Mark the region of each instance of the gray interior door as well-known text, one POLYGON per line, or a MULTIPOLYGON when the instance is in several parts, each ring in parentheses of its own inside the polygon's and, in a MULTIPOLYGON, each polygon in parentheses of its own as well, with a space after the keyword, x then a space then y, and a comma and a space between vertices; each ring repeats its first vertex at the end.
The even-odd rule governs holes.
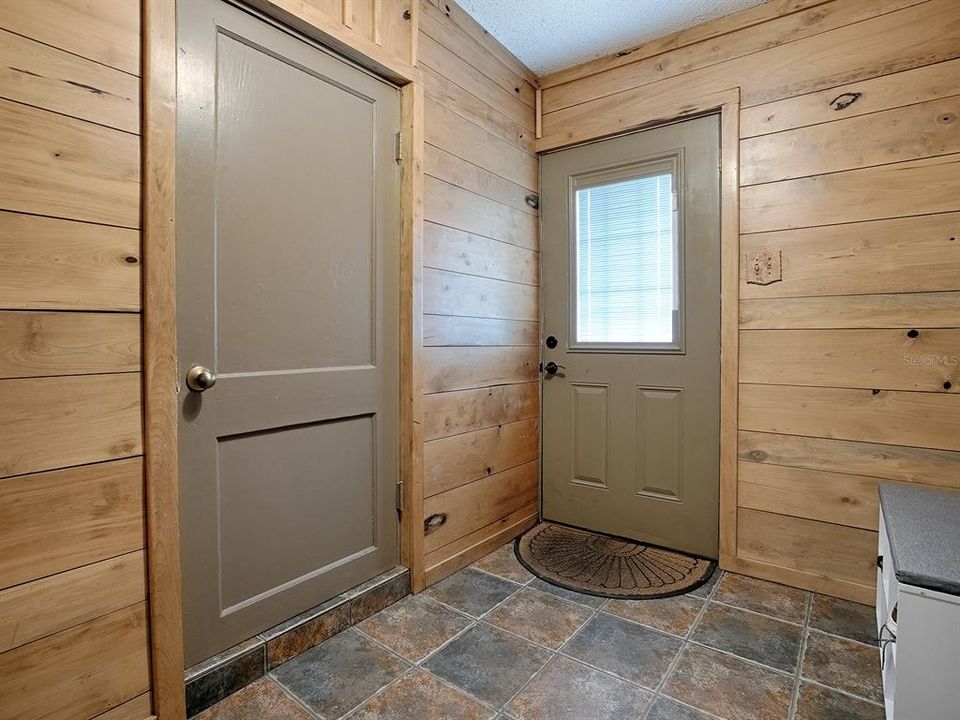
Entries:
POLYGON ((545 378, 543 384, 543 510, 544 518, 714 558, 718 552, 720 297, 719 212, 719 125, 715 115, 548 154, 542 158, 542 269, 545 378))
POLYGON ((206 658, 396 565, 398 540, 395 484, 398 480, 399 172, 395 157, 395 134, 399 128, 399 94, 393 87, 259 17, 219 0, 182 0, 178 5, 177 229, 181 514, 186 654, 188 664, 206 658))

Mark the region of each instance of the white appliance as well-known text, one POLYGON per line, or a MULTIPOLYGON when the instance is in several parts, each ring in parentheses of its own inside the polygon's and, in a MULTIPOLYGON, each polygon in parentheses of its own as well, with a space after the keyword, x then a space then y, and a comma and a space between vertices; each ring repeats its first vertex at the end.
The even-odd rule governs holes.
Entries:
POLYGON ((876 612, 887 720, 960 720, 960 493, 894 484, 882 484, 880 488, 881 501, 876 612))

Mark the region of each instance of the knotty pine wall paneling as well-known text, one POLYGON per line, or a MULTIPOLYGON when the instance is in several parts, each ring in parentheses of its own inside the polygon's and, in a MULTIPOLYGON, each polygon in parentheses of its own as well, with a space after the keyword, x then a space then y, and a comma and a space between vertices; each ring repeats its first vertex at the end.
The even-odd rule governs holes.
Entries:
POLYGON ((534 150, 536 78, 455 4, 420 0, 419 65, 425 93, 424 138, 423 342, 424 516, 444 519, 424 539, 426 583, 431 584, 510 540, 535 522, 539 509, 539 261, 538 212, 527 203, 527 196, 538 194, 539 163, 534 150))
POLYGON ((639 108, 740 86, 740 305, 739 419, 736 553, 722 560, 732 570, 865 602, 873 602, 878 482, 884 480, 960 488, 960 15, 955 0, 809 0, 805 2, 774 2, 643 45, 625 56, 606 58, 542 78, 544 135, 536 148, 550 149, 627 130, 639 108), (782 280, 765 286, 746 283, 746 259, 764 248, 782 255, 782 280))
POLYGON ((140 14, 137 0, 112 0, 92 3, 79 0, 0 0, 0 479, 0 719, 89 718, 103 714, 136 720, 151 714, 146 582, 140 364, 140 14))

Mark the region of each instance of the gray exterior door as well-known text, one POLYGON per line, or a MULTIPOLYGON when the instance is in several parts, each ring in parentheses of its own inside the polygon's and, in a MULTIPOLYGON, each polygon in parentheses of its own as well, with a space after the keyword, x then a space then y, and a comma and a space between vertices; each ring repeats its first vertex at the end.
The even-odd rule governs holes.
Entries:
POLYGON ((544 361, 543 404, 543 515, 547 519, 714 558, 718 555, 719 489, 720 264, 719 229, 719 122, 715 115, 556 152, 542 157, 542 262, 544 361))
POLYGON ((188 0, 178 3, 177 248, 181 510, 185 644, 188 664, 204 659, 396 565, 399 557, 395 483, 398 479, 399 171, 395 156, 395 135, 399 128, 399 94, 395 88, 261 18, 218 0, 188 0), (187 386, 187 373, 193 366, 207 367, 216 377, 214 386, 200 392, 187 386))

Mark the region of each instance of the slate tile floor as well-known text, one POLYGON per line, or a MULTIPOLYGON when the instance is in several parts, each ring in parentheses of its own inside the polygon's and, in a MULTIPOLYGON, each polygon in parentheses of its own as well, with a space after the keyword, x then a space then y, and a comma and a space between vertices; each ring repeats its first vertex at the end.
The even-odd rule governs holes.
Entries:
POLYGON ((352 720, 496 720, 882 720, 883 712, 872 608, 720 571, 708 584, 687 595, 655 601, 611 601, 562 590, 534 578, 516 562, 508 545, 417 596, 409 596, 275 669, 264 678, 195 717, 199 720, 330 720, 343 717, 352 720))

